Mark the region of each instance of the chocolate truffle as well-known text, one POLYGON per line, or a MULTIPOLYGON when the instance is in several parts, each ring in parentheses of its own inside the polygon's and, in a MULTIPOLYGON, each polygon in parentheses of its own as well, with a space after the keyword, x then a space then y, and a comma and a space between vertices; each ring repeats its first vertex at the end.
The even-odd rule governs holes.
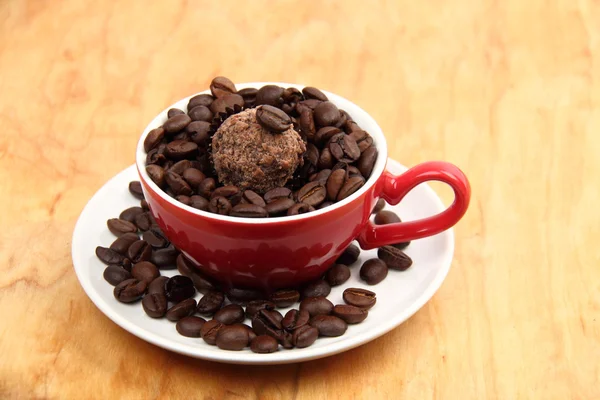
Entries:
POLYGON ((262 193, 274 188, 284 186, 298 167, 302 165, 302 155, 305 151, 306 147, 300 136, 292 127, 280 133, 274 133, 267 130, 260 125, 256 118, 256 109, 247 109, 226 119, 214 134, 212 141, 212 153, 214 165, 220 182, 225 185, 234 185, 243 190, 249 189, 262 193))

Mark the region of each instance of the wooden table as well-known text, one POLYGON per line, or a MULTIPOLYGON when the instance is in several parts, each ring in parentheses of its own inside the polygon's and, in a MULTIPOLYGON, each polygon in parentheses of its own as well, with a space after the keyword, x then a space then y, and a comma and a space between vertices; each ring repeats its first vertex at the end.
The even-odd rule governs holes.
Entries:
MULTIPOLYGON (((350 399, 600 399, 600 2, 592 0, 544 2, 537 0, 327 2, 215 1, 41 1, 7 0, 0 2, 0 261, 0 398, 57 398, 350 399), (225 75, 237 82, 271 80, 311 84, 351 98, 378 119, 390 143, 391 156, 408 165, 438 158, 458 164, 469 176, 474 191, 470 210, 456 228, 456 255, 450 275, 434 298, 409 321, 374 342, 340 355, 302 364, 270 367, 228 366, 175 355, 142 341, 116 326, 91 303, 78 283, 71 263, 70 244, 75 221, 86 202, 110 177, 134 162, 134 147, 142 129, 159 110, 181 97, 205 89, 214 75, 225 75)), ((447 204, 452 200, 449 189, 435 185, 447 204)))

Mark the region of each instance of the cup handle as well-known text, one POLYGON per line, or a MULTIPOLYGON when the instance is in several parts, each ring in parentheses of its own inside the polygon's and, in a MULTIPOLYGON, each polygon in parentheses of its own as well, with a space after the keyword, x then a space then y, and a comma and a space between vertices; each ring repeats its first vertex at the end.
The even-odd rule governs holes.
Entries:
POLYGON ((436 215, 414 221, 402 222, 385 225, 376 225, 369 221, 357 238, 360 245, 365 250, 427 237, 437 234, 455 225, 465 213, 469 204, 471 192, 470 185, 466 176, 459 168, 450 163, 438 161, 421 163, 400 175, 395 175, 386 170, 381 178, 383 183, 379 185, 380 196, 390 204, 397 205, 415 186, 428 181, 441 181, 451 186, 454 191, 455 197, 454 202, 444 211, 436 215))

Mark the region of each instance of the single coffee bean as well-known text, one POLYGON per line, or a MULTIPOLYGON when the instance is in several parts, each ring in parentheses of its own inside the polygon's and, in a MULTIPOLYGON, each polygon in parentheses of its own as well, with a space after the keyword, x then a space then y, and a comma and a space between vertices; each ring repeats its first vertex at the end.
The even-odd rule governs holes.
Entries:
POLYGON ((192 168, 192 161, 183 159, 185 160, 182 160, 176 162, 176 163, 171 166, 168 170, 175 173, 179 175, 182 175, 186 169, 191 168, 192 168))
POLYGON ((332 201, 336 201, 337 197, 341 190, 344 185, 346 178, 346 171, 342 169, 337 169, 332 171, 328 179, 326 184, 326 188, 327 198, 332 201))
POLYGON ((127 254, 132 263, 138 263, 142 261, 146 261, 150 260, 152 253, 152 248, 148 243, 143 240, 139 240, 133 243, 132 243, 128 250, 127 254))
POLYGON ((243 198, 247 203, 256 205, 265 208, 266 204, 264 200, 260 195, 255 192, 251 190, 245 190, 243 193, 243 198))
POLYGON ((95 252, 97 257, 104 263, 108 265, 121 265, 124 261, 125 257, 114 250, 105 247, 97 246, 95 252))
POLYGON ((195 295, 195 289, 192 282, 190 278, 180 275, 175 275, 168 280, 165 285, 165 293, 168 300, 173 303, 178 303, 186 299, 191 298, 195 295))
POLYGON ((305 348, 311 346, 317 339, 319 335, 319 330, 316 328, 307 324, 301 326, 294 331, 292 335, 292 344, 297 348, 305 348))
POLYGON ((267 213, 266 209, 260 206, 252 204, 238 204, 231 209, 230 215, 238 217, 253 218, 261 218, 268 217, 268 213, 267 213))
POLYGON ((216 344, 217 335, 219 331, 224 325, 218 321, 214 320, 209 320, 202 326, 201 331, 201 337, 207 344, 214 345, 216 344))
POLYGON ((297 203, 288 209, 287 214, 289 216, 302 214, 310 212, 315 211, 314 207, 308 204, 304 203, 297 203))
POLYGON ((365 181, 362 176, 352 176, 346 181, 340 190, 337 197, 337 201, 340 201, 348 197, 354 193, 358 190, 364 185, 365 181))
POLYGON ((351 274, 350 270, 348 266, 343 264, 335 264, 325 273, 325 278, 331 286, 338 286, 344 283, 349 279, 351 274))
POLYGON ((143 198, 140 202, 140 206, 145 212, 149 211, 149 206, 146 200, 144 199, 143 198))
POLYGON ((384 262, 387 266, 389 268, 396 270, 403 271, 409 268, 412 264, 412 259, 406 254, 402 251, 392 246, 385 246, 378 249, 378 258, 384 262))
POLYGON ((112 218, 107 221, 107 225, 109 230, 116 236, 121 236, 127 233, 137 233, 137 227, 132 223, 128 221, 116 218, 112 218))
POLYGON ((270 336, 274 337, 279 340, 281 338, 282 328, 281 322, 283 318, 280 313, 274 310, 268 310, 264 309, 260 310, 252 321, 252 325, 253 329, 257 335, 261 335, 266 334, 270 336))
POLYGON ((239 195, 240 195, 240 191, 238 187, 233 185, 226 185, 228 186, 223 186, 215 189, 211 195, 211 198, 221 196, 226 198, 231 201, 231 199, 239 195))
POLYGON ((205 121, 193 121, 186 127, 186 131, 188 134, 191 141, 195 143, 199 146, 204 146, 208 143, 209 139, 209 133, 211 128, 209 123, 205 121))
MULTIPOLYGON (((318 144, 322 146, 328 143, 331 139, 333 137, 343 132, 336 127, 330 126, 326 126, 328 127, 323 127, 319 129, 316 133, 315 139, 318 144)), ((329 147, 325 147, 328 151, 329 151, 329 147)), ((329 155, 331 156, 331 152, 329 155)))
POLYGON ((316 133, 316 129, 314 120, 313 111, 308 108, 304 108, 300 114, 299 122, 300 132, 309 140, 314 140, 316 133))
POLYGON ((146 314, 152 318, 162 318, 167 312, 167 300, 163 293, 148 293, 142 300, 142 306, 146 314))
POLYGON ((276 200, 283 198, 290 198, 292 194, 291 190, 287 188, 283 187, 278 187, 280 188, 276 188, 272 189, 265 193, 264 198, 264 199, 266 203, 270 203, 276 200))
POLYGON ((338 317, 331 315, 318 315, 310 319, 309 325, 318 330, 319 336, 332 337, 337 337, 342 335, 346 332, 347 328, 347 323, 343 320, 338 317))
POLYGON ((376 302, 376 294, 373 292, 365 289, 357 288, 347 288, 343 293, 343 298, 346 303, 350 305, 355 306, 367 310, 374 306, 376 302))
POLYGON ((355 244, 350 244, 338 258, 336 261, 337 264, 351 265, 356 262, 360 254, 360 249, 355 244))
POLYGON ((331 153, 334 158, 339 161, 349 163, 353 162, 359 159, 361 154, 357 144, 351 137, 343 133, 335 134, 329 141, 329 145, 328 146, 331 153))
POLYGON ((211 199, 208 207, 208 211, 218 214, 223 215, 227 215, 231 212, 232 206, 229 200, 222 196, 218 196, 211 199))
POLYGON ((147 286, 146 282, 135 279, 128 279, 124 281, 115 286, 113 293, 115 298, 119 301, 125 303, 131 303, 141 299, 144 294, 146 290, 147 286))
POLYGON ((285 112, 278 108, 265 104, 257 108, 256 115, 257 120, 262 127, 272 132, 279 133, 285 131, 291 127, 291 119, 285 112))
POLYGON ((204 173, 201 171, 195 168, 189 168, 184 171, 183 172, 182 177, 188 184, 191 188, 197 188, 206 177, 204 173))
POLYGON ((188 196, 183 195, 179 195, 175 197, 176 199, 177 200, 182 203, 189 206, 190 204, 191 206, 191 198, 188 196))
POLYGON ((319 155, 319 151, 317 147, 313 144, 309 142, 306 146, 306 151, 303 156, 305 163, 306 163, 314 168, 316 168, 317 162, 318 164, 319 155))
POLYGON ((171 171, 167 171, 166 176, 166 182, 176 195, 183 195, 190 196, 193 192, 191 188, 187 182, 179 175, 171 171))
POLYGON ((348 165, 347 169, 348 173, 348 177, 351 177, 358 176, 364 179, 364 178, 359 170, 355 167, 351 165, 348 165))
POLYGON ((331 314, 343 320, 348 324, 356 324, 361 322, 365 320, 368 315, 368 311, 365 309, 350 305, 335 305, 331 314))
POLYGON ((317 125, 321 127, 326 126, 330 126, 334 125, 338 121, 340 117, 340 113, 338 108, 332 102, 324 101, 314 108, 314 118, 317 125))
POLYGON ((191 202, 190 206, 199 210, 206 211, 208 210, 209 202, 207 199, 199 195, 194 195, 190 197, 191 202))
POLYGON ((328 101, 328 99, 326 95, 321 91, 318 88, 312 87, 307 86, 302 89, 303 96, 307 99, 314 99, 322 101, 328 101))
POLYGON ((109 265, 104 271, 103 276, 106 281, 111 285, 115 286, 128 279, 131 279, 131 274, 126 270, 120 266, 116 265, 109 265))
POLYGON ((168 157, 174 160, 180 160, 192 157, 196 155, 198 151, 198 146, 195 142, 184 140, 175 140, 167 144, 166 148, 165 153, 168 157))
POLYGON ((377 148, 373 147, 370 147, 364 151, 361 155, 358 161, 358 168, 361 173, 364 177, 369 177, 371 174, 374 166, 377 159, 378 153, 377 148))
POLYGON ((191 261, 187 260, 183 254, 178 254, 176 261, 176 265, 178 270, 181 275, 189 277, 192 281, 196 289, 201 293, 206 293, 212 290, 216 289, 215 285, 191 263, 191 261))
POLYGON ((202 181, 198 187, 197 191, 199 195, 203 196, 205 198, 210 198, 212 193, 215 189, 216 187, 216 183, 214 178, 206 178, 206 179, 202 181))
POLYGON ((313 99, 307 99, 297 103, 296 111, 300 114, 303 110, 308 109, 315 111, 314 110, 318 105, 322 103, 322 101, 321 100, 313 99))
POLYGON ((276 339, 270 336, 266 335, 260 335, 253 339, 250 347, 252 352, 262 354, 272 353, 278 351, 279 345, 276 339))
POLYGON ((210 90, 213 96, 217 98, 223 97, 237 92, 235 85, 231 80, 223 76, 219 76, 214 78, 211 82, 210 86, 210 90))
POLYGON ((237 351, 241 350, 248 345, 249 341, 249 335, 247 330, 243 326, 237 325, 233 325, 229 326, 223 326, 218 332, 216 339, 216 346, 223 350, 237 351))
POLYGON ((386 264, 382 261, 378 259, 368 259, 362 266, 360 270, 360 278, 370 285, 375 285, 379 283, 386 278, 388 272, 388 268, 386 264))
POLYGON ((140 214, 135 217, 135 224, 140 231, 146 231, 151 228, 153 224, 153 220, 151 216, 148 212, 147 212, 140 214))
POLYGON ((372 214, 376 214, 383 210, 386 204, 385 200, 381 198, 379 198, 376 203, 375 206, 372 211, 372 214))
POLYGON ((185 113, 181 110, 176 108, 172 108, 170 109, 169 109, 167 114, 168 118, 172 118, 170 117, 181 114, 183 114, 185 113))
POLYGON ((274 303, 270 301, 264 300, 254 300, 247 303, 245 313, 246 317, 251 320, 256 316, 259 311, 264 309, 267 310, 272 310, 276 307, 274 303))
POLYGON ((148 286, 148 291, 147 289, 148 294, 154 293, 158 293, 166 296, 165 287, 166 283, 169 279, 169 277, 163 276, 159 276, 151 282, 148 286))
POLYGON ((144 241, 145 241, 154 248, 158 249, 163 248, 169 246, 170 243, 160 228, 156 226, 152 226, 150 229, 143 233, 142 237, 144 241))
POLYGON ((401 222, 401 219, 393 212, 388 210, 385 210, 378 212, 375 216, 374 220, 375 224, 380 225, 384 225, 388 224, 401 222))
POLYGON ((158 146, 164 137, 164 129, 161 127, 154 129, 149 132, 144 140, 144 148, 147 153, 154 148, 158 146))
POLYGON ((284 89, 276 85, 266 85, 258 89, 256 96, 256 105, 268 105, 277 107, 281 105, 283 101, 282 96, 284 89))
POLYGON ((131 181, 129 184, 128 189, 131 194, 136 198, 141 200, 145 198, 144 197, 140 181, 131 181))
POLYGON ((223 293, 218 291, 208 291, 199 301, 197 307, 197 312, 202 315, 212 315, 218 311, 222 306, 224 302, 225 297, 223 293))
POLYGON ((164 186, 166 182, 164 169, 161 166, 153 164, 151 164, 146 166, 146 171, 153 182, 158 186, 162 188, 164 188, 164 186))
POLYGON ((251 301, 255 300, 259 300, 263 298, 263 294, 259 291, 254 289, 244 288, 230 288, 226 294, 227 298, 233 303, 237 304, 244 305, 251 301))
POLYGON ((279 198, 268 203, 265 208, 269 216, 278 216, 282 214, 287 213, 288 209, 295 205, 295 201, 290 198, 279 198))
POLYGON ((294 347, 293 342, 293 338, 291 333, 284 330, 279 333, 279 337, 278 340, 282 347, 286 349, 291 349, 294 347))
POLYGON ((311 317, 318 315, 327 315, 331 313, 333 309, 333 304, 327 298, 323 296, 313 297, 305 298, 300 304, 300 311, 307 311, 311 317))
POLYGON ((259 89, 253 88, 243 88, 245 89, 241 89, 236 93, 239 95, 244 99, 244 106, 245 108, 249 108, 254 107, 256 101, 256 97, 258 90, 259 89))
POLYGON ((300 310, 293 309, 288 311, 281 322, 283 328, 291 332, 302 326, 307 324, 310 318, 310 314, 306 309, 300 310))
POLYGON ((167 269, 176 269, 176 261, 177 257, 180 253, 174 246, 170 245, 170 246, 162 249, 158 249, 153 251, 151 256, 150 261, 154 264, 160 269, 166 270, 167 269))
POLYGON ((166 314, 166 318, 170 321, 175 322, 181 319, 191 315, 195 312, 196 308, 196 303, 195 299, 191 298, 186 299, 181 301, 176 304, 169 309, 166 314))
POLYGON ((134 264, 131 270, 131 274, 133 278, 144 281, 149 284, 155 279, 161 275, 157 267, 153 264, 147 261, 143 261, 138 263, 134 264))
POLYGON ((127 233, 117 238, 110 246, 110 249, 122 255, 127 255, 127 251, 131 244, 136 241, 139 240, 139 236, 135 233, 127 233))
POLYGON ((289 289, 282 289, 275 292, 271 294, 270 299, 278 308, 285 308, 290 306, 294 304, 299 301, 300 294, 297 290, 289 289))
POLYGON ((187 316, 177 321, 176 328, 177 332, 183 336, 197 338, 201 336, 201 330, 206 321, 203 318, 195 316, 187 316))
POLYGON ((321 182, 321 184, 325 185, 328 179, 332 172, 332 170, 330 169, 322 169, 322 170, 318 172, 315 176, 314 180, 317 181, 321 182))
POLYGON ((188 114, 192 121, 202 121, 211 122, 213 118, 213 114, 208 107, 201 105, 195 107, 188 112, 188 114))
POLYGON ((191 118, 185 114, 179 114, 171 117, 167 119, 163 125, 163 128, 166 134, 172 134, 177 133, 182 130, 191 122, 191 118))
MULTIPOLYGON (((185 130, 183 130, 178 133, 174 134, 171 139, 173 141, 181 141, 186 142, 190 141, 190 140, 189 136, 185 130)), ((170 160, 165 163, 165 168, 170 168, 170 165, 167 164, 170 160)))
POLYGON ((331 288, 329 284, 325 280, 319 279, 310 283, 302 289, 302 298, 315 297, 323 296, 327 296, 331 293, 331 288))
POLYGON ((119 219, 134 223, 135 219, 136 216, 144 212, 144 210, 140 207, 134 206, 136 207, 131 207, 124 210, 120 213, 119 218, 119 219))
POLYGON ((244 321, 245 317, 244 309, 240 305, 234 304, 230 304, 223 307, 215 313, 213 319, 214 319, 226 325, 232 325, 230 324, 240 323, 244 321))
POLYGON ((212 103, 214 99, 212 95, 206 94, 200 94, 190 98, 190 99, 187 107, 188 111, 192 109, 197 106, 202 105, 208 107, 212 103))
POLYGON ((166 144, 159 144, 159 146, 158 147, 153 149, 147 153, 146 161, 146 165, 154 164, 158 165, 162 165, 166 164, 166 158, 164 154, 164 148, 166 148, 166 144))
POLYGON ((305 185, 298 191, 297 196, 297 200, 300 202, 305 203, 311 206, 317 206, 325 200, 327 193, 325 186, 319 181, 313 181, 315 182, 310 182, 305 185))
POLYGON ((363 130, 355 129, 348 135, 353 139, 354 139, 358 146, 361 153, 365 152, 368 148, 372 147, 373 141, 372 137, 368 133, 363 130))

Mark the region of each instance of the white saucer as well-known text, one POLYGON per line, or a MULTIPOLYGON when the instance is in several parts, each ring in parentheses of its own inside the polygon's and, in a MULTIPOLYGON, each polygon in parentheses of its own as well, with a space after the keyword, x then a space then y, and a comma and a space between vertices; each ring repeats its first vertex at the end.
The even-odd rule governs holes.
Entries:
MULTIPOLYGON (((118 302, 113 296, 113 287, 102 278, 105 265, 95 257, 95 248, 99 245, 107 247, 116 239, 106 228, 106 220, 119 215, 125 208, 140 204, 128 191, 128 182, 139 179, 135 167, 131 166, 112 178, 96 193, 83 210, 75 227, 72 242, 72 254, 75 271, 84 290, 97 307, 109 318, 124 329, 144 340, 166 349, 193 357, 220 362, 242 364, 276 364, 291 363, 316 359, 339 353, 364 344, 388 332, 406 320, 422 307, 435 293, 445 278, 450 268, 454 247, 453 230, 448 230, 435 236, 415 241, 405 251, 413 260, 413 266, 406 271, 390 271, 386 279, 378 285, 368 286, 358 278, 360 267, 365 260, 376 256, 376 250, 362 252, 359 260, 351 267, 352 273, 350 280, 341 286, 333 288, 328 298, 335 304, 343 304, 342 295, 343 290, 350 287, 366 288, 377 293, 377 303, 369 312, 368 318, 361 324, 351 325, 343 336, 335 338, 321 338, 308 348, 287 350, 280 348, 279 352, 268 354, 255 354, 248 349, 241 351, 225 351, 209 345, 199 338, 190 338, 179 335, 175 329, 175 324, 165 319, 156 320, 147 316, 139 303, 129 305, 118 302)), ((411 191, 399 205, 386 208, 395 210, 403 220, 413 220, 433 215, 445 209, 442 202, 428 185, 422 184, 411 191)), ((401 173, 407 169, 391 159, 388 162, 388 169, 395 173, 401 173)), ((177 274, 177 270, 161 271, 166 276, 177 274)), ((283 314, 288 310, 280 310, 283 314)))

